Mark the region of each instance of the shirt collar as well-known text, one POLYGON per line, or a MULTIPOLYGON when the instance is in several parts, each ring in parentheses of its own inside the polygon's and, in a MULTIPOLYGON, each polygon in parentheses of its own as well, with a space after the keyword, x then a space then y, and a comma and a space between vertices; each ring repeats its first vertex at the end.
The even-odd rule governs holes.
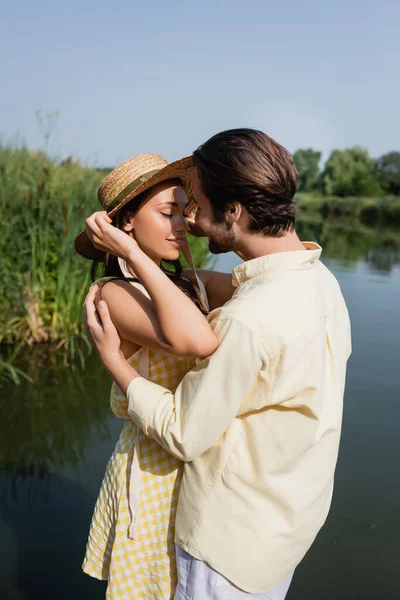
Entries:
POLYGON ((276 253, 263 256, 244 262, 233 269, 232 276, 232 284, 236 287, 255 277, 272 271, 289 270, 300 270, 313 268, 321 255, 322 249, 319 245, 313 242, 303 242, 304 251, 293 251, 276 253))

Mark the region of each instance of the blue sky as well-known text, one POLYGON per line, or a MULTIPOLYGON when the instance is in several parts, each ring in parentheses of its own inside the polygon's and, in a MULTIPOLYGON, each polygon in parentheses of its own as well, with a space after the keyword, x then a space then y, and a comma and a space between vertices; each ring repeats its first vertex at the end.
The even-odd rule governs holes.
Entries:
POLYGON ((364 146, 375 156, 400 147, 400 111, 399 42, 400 2, 386 0, 284 1, 256 0, 150 1, 146 2, 108 1, 9 0, 2 4, 0 30, 0 133, 4 141, 14 139, 18 133, 32 149, 44 145, 35 115, 37 109, 60 110, 58 122, 50 140, 50 150, 57 158, 72 155, 90 164, 113 165, 139 153, 156 152, 171 160, 190 153, 211 135, 224 129, 243 126, 261 128, 292 151, 300 147, 313 147, 323 151, 325 157, 335 147, 364 146))

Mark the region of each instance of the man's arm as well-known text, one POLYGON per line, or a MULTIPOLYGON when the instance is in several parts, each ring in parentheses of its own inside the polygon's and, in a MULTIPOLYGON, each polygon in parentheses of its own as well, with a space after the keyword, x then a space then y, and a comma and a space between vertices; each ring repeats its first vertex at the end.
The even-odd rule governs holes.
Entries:
POLYGON ((265 405, 269 402, 270 385, 268 356, 260 344, 255 333, 238 321, 231 319, 222 320, 214 330, 221 343, 213 355, 202 361, 184 377, 174 395, 168 390, 139 376, 120 354, 117 342, 118 335, 108 315, 105 303, 99 303, 99 320, 87 297, 87 321, 100 356, 116 382, 128 396, 128 415, 145 433, 153 438, 169 452, 183 461, 189 461, 206 452, 227 429, 241 409, 246 400, 257 386, 257 394, 265 395, 265 405))
MULTIPOLYGON (((227 319, 219 324, 216 333, 221 343, 212 356, 198 363, 197 367, 184 376, 174 395, 168 390, 143 378, 138 378, 131 382, 127 391, 129 416, 146 434, 153 438, 169 452, 180 459, 186 461, 192 460, 209 449, 228 428, 255 387, 264 384, 268 377, 260 377, 260 373, 266 369, 266 354, 255 339, 255 334, 238 321, 227 319)), ((265 395, 266 404, 268 395, 266 388, 265 395)))

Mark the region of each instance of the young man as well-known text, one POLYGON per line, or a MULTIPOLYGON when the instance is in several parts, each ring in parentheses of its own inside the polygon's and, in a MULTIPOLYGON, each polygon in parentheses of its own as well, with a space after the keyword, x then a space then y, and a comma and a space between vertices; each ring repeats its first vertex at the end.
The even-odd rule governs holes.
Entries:
POLYGON ((91 292, 86 303, 88 328, 106 366, 129 400, 129 416, 144 432, 185 463, 176 522, 176 537, 179 581, 175 598, 181 600, 240 598, 284 599, 294 570, 308 550, 326 518, 330 505, 339 443, 346 365, 351 349, 349 316, 337 280, 320 261, 321 247, 312 243, 301 244, 295 231, 295 195, 298 174, 287 150, 259 130, 240 129, 219 133, 194 152, 193 194, 197 204, 196 223, 208 237, 211 252, 236 252, 245 260, 231 274, 236 291, 230 301, 210 314, 209 321, 220 342, 218 349, 183 379, 175 394, 140 377, 119 354, 119 338, 103 302, 96 313, 91 292))

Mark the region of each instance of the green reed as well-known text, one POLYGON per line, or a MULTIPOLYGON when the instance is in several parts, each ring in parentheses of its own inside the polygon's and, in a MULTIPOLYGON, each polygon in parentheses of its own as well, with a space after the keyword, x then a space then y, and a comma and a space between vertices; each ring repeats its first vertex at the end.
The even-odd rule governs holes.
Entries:
POLYGON ((0 234, 0 343, 14 343, 22 341, 29 345, 45 342, 53 342, 66 347, 68 357, 73 358, 72 338, 83 334, 80 319, 81 306, 89 281, 89 263, 80 258, 74 251, 73 240, 84 222, 84 216, 97 208, 96 191, 102 177, 100 173, 71 162, 59 165, 40 152, 31 152, 24 148, 0 147, 0 213, 1 217, 0 234))

